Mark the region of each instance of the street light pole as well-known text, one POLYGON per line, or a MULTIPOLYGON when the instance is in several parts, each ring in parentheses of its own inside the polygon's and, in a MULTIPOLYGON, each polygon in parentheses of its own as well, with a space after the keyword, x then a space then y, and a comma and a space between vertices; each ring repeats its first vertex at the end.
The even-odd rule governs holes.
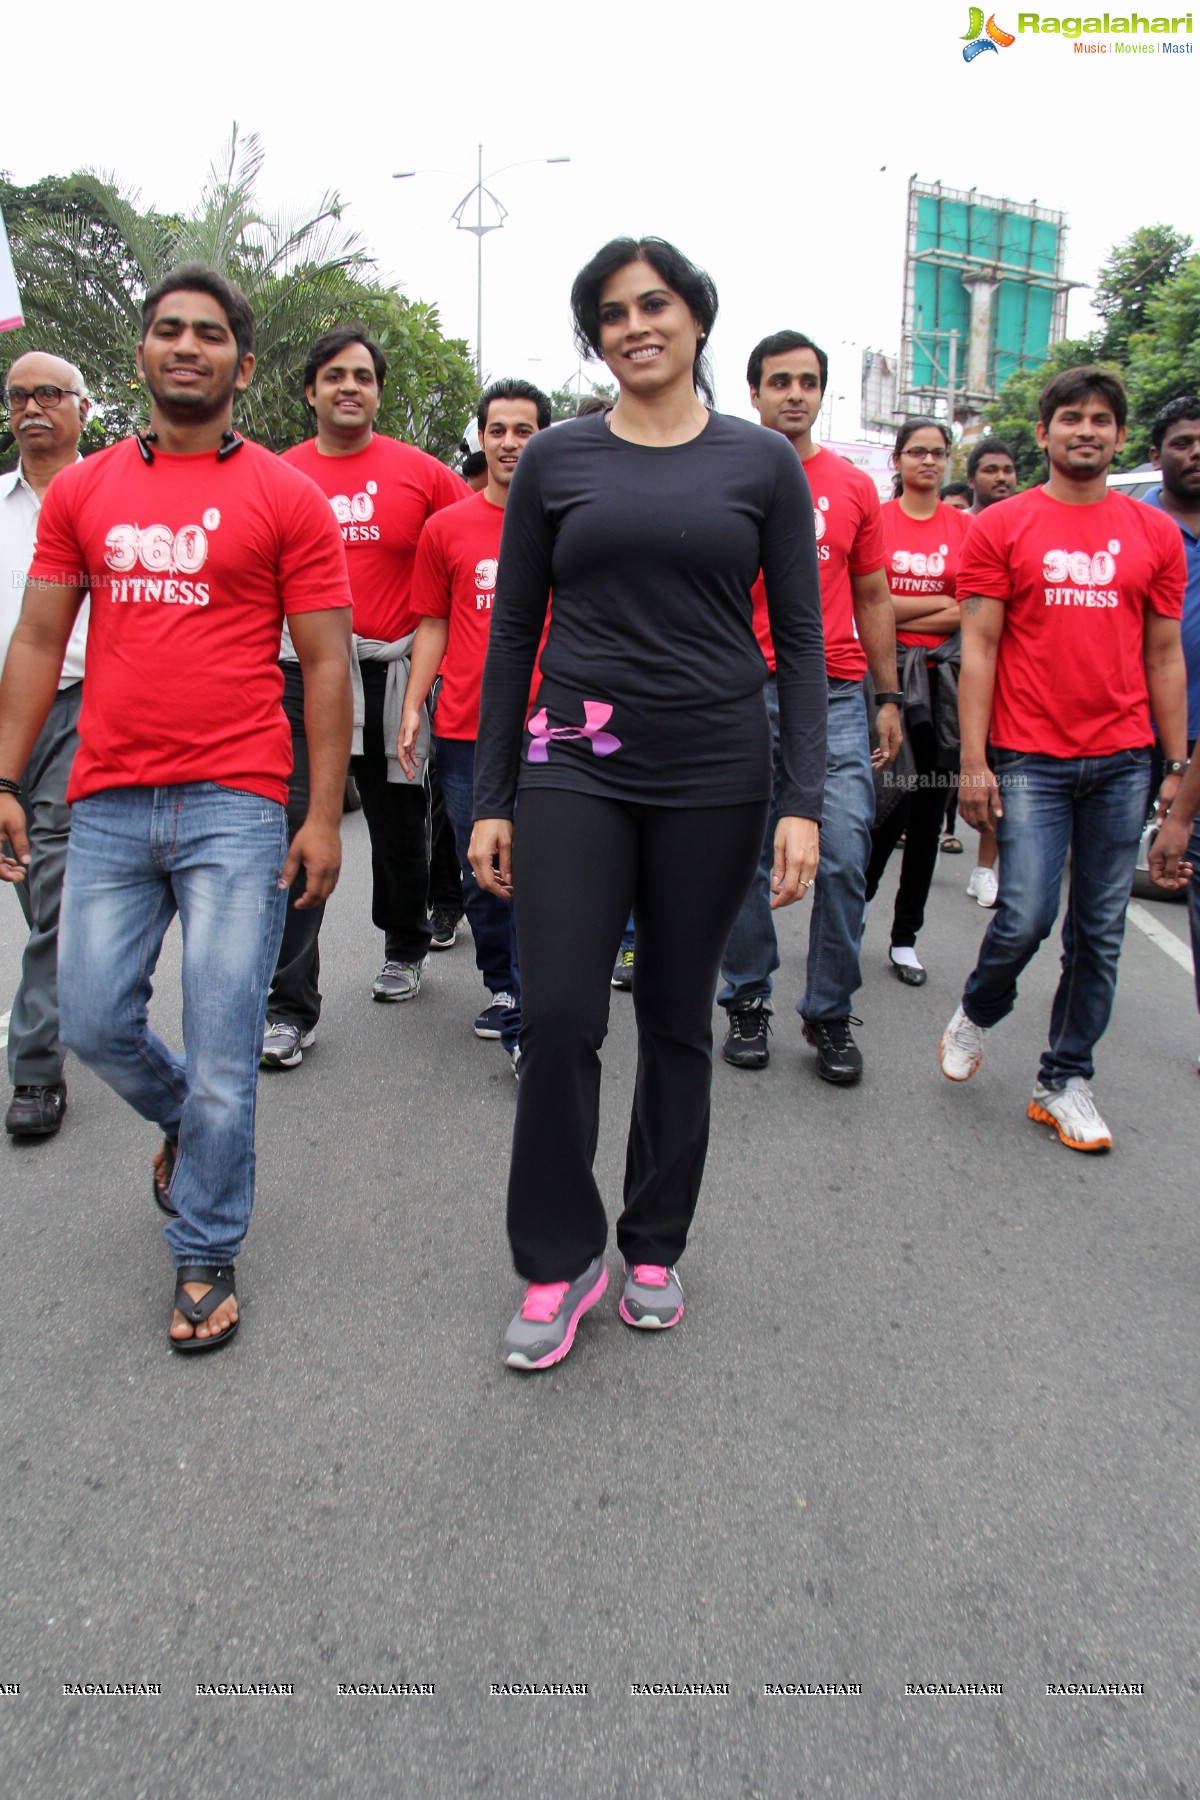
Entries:
MULTIPOLYGON (((509 213, 496 195, 485 184, 482 167, 482 143, 477 148, 477 179, 452 212, 451 221, 455 226, 476 236, 477 248, 477 299, 476 360, 477 379, 482 386, 482 244, 484 236, 489 232, 501 229, 509 213), (485 195, 496 210, 497 217, 493 223, 484 223, 482 205, 485 195), (465 222, 464 215, 472 197, 476 199, 476 219, 474 223, 465 222)), ((570 156, 556 156, 547 158, 524 159, 493 172, 487 179, 532 162, 555 164, 571 162, 570 156)), ((404 179, 425 171, 410 170, 396 173, 392 179, 404 179)))

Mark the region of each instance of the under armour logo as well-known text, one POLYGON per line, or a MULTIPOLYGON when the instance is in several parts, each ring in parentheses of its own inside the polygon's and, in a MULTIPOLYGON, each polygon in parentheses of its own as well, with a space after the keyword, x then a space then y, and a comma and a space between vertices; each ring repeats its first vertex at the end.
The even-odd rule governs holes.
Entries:
POLYGON ((543 705, 529 720, 530 743, 527 758, 529 762, 547 762, 550 741, 585 738, 590 740, 593 753, 598 756, 610 755, 621 747, 621 739, 602 729, 612 716, 613 708, 611 704, 595 701, 584 701, 585 724, 581 727, 569 726, 549 728, 547 710, 543 705))

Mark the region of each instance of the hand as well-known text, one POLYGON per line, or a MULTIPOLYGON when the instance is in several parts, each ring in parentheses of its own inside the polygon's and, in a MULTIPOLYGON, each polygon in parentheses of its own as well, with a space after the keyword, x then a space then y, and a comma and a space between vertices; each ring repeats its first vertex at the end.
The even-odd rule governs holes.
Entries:
POLYGON ((1182 774, 1165 775, 1158 792, 1157 801, 1161 812, 1165 815, 1169 810, 1178 792, 1182 779, 1182 774))
POLYGON ((994 827, 995 821, 1003 815, 1003 805, 996 775, 985 762, 977 765, 964 764, 960 770, 958 811, 967 824, 980 831, 994 827))
POLYGON ((25 825, 25 813, 16 797, 5 791, 0 791, 0 844, 7 840, 12 854, 0 853, 0 879, 12 883, 23 881, 30 860, 30 854, 25 825))
POLYGON ((468 851, 468 859, 480 887, 502 899, 512 899, 512 880, 511 857, 513 830, 511 821, 503 818, 475 820, 468 851))
POLYGON ((295 903, 296 909, 311 909, 327 899, 336 885, 341 868, 342 852, 339 826, 328 827, 309 818, 304 823, 293 838, 277 884, 280 889, 289 889, 303 864, 306 875, 305 891, 295 903))
POLYGON ((1190 835, 1188 823, 1181 819, 1176 820, 1168 816, 1160 827, 1150 849, 1148 867, 1151 880, 1158 886, 1175 889, 1184 888, 1192 873, 1192 865, 1182 860, 1190 835))
POLYGON ((815 879, 819 860, 819 829, 815 821, 795 816, 780 817, 774 840, 774 865, 770 883, 773 896, 770 902, 771 911, 806 897, 815 879))
POLYGON ((878 746, 871 756, 872 769, 881 769, 891 764, 898 754, 902 743, 902 733, 899 707, 890 702, 877 709, 877 732, 879 741, 878 746))
POLYGON ((407 706, 403 709, 397 745, 397 759, 408 780, 416 780, 418 771, 413 752, 420 730, 422 719, 422 709, 407 706))

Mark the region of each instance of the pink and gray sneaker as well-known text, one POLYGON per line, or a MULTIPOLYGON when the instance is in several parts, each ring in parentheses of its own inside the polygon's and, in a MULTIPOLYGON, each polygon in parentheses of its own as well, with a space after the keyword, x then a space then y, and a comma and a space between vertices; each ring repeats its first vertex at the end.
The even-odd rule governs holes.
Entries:
POLYGON ((645 1263, 625 1266, 625 1286, 618 1308, 621 1319, 630 1326, 641 1329, 659 1330, 673 1326, 682 1318, 684 1310, 683 1291, 675 1268, 645 1263))
POLYGON ((571 1349, 579 1320, 604 1294, 607 1284, 607 1273, 602 1255, 594 1259, 573 1282, 529 1283, 521 1306, 503 1337, 504 1363, 515 1369, 533 1371, 549 1367, 565 1358, 571 1349))

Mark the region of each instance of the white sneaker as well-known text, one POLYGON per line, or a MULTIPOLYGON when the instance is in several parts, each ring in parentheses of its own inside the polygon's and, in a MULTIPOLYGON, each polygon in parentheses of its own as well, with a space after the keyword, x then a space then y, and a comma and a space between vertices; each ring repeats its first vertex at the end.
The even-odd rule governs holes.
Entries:
POLYGON ((1111 1132, 1098 1112, 1090 1086, 1081 1076, 1069 1077, 1062 1089, 1051 1089, 1037 1083, 1027 1110, 1029 1119, 1052 1126, 1065 1146, 1085 1153, 1112 1149, 1111 1132))
POLYGON ((946 1027, 939 1044, 939 1059, 942 1072, 948 1079, 961 1082, 970 1079, 978 1069, 983 1059, 983 1045, 988 1029, 979 1027, 969 1019, 960 1004, 946 1027))
POLYGON ((993 869, 977 865, 970 878, 966 888, 967 896, 974 899, 980 907, 991 908, 997 904, 999 883, 997 875, 993 869))

